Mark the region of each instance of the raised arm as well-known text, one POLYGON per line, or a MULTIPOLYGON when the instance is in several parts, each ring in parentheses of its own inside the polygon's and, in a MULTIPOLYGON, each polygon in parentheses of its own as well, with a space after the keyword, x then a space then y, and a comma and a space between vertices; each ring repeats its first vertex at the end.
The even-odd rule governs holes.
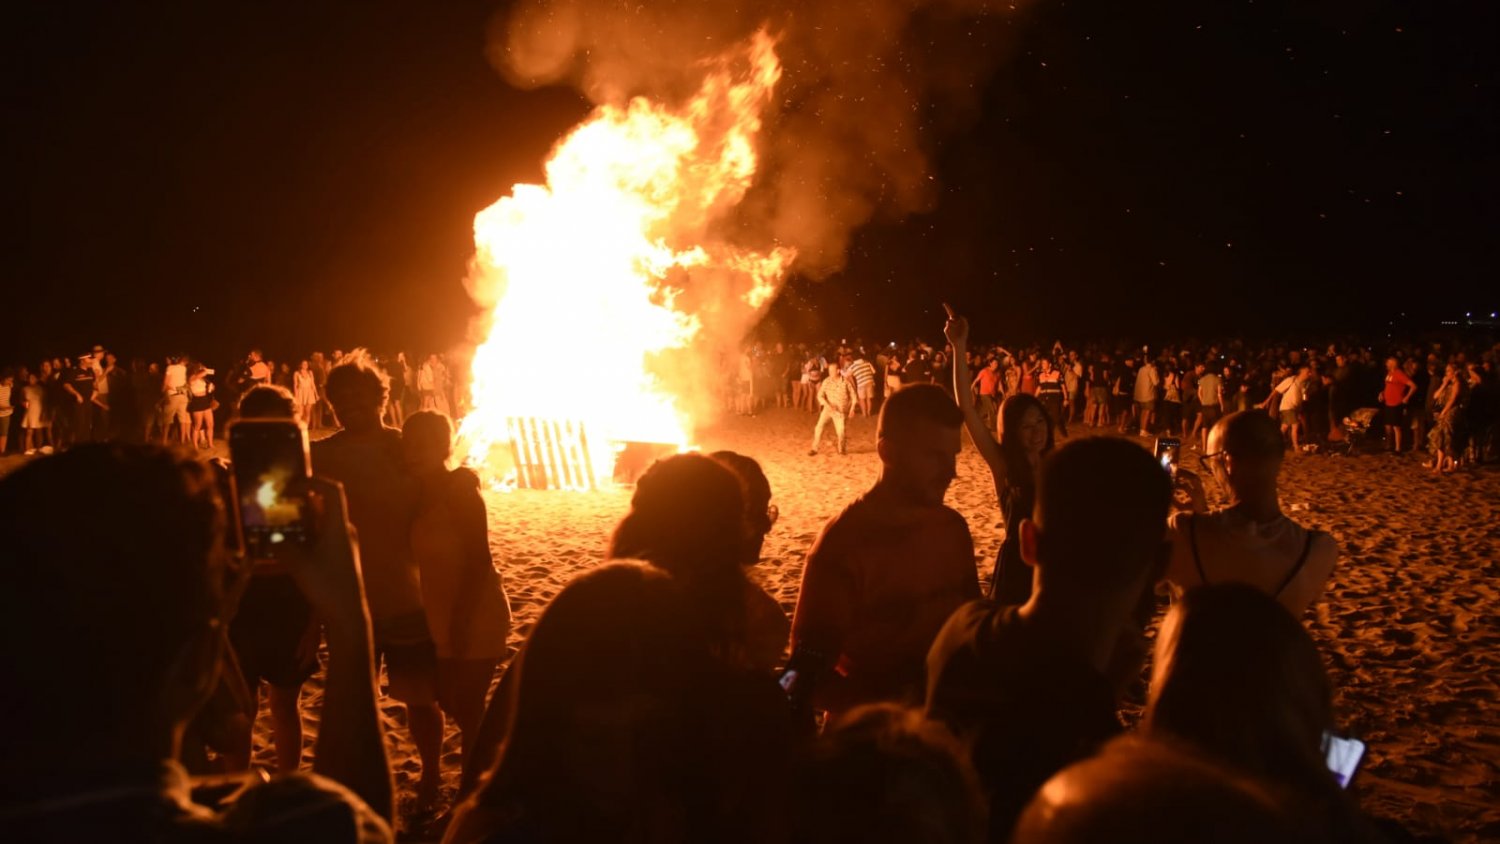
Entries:
POLYGON ((944 303, 948 318, 944 328, 944 333, 953 348, 954 391, 972 441, 990 469, 998 492, 1004 485, 1005 467, 1003 454, 992 432, 988 430, 975 405, 972 390, 964 388, 972 381, 967 361, 966 346, 968 334, 968 325, 966 319, 957 315, 950 306, 944 303))
POLYGON ((288 569, 326 626, 329 656, 323 715, 315 748, 314 772, 337 781, 361 797, 371 809, 388 820, 393 819, 392 778, 377 708, 370 622, 360 572, 358 549, 350 529, 342 488, 334 482, 315 477, 308 482, 317 535, 310 548, 286 559, 288 569))

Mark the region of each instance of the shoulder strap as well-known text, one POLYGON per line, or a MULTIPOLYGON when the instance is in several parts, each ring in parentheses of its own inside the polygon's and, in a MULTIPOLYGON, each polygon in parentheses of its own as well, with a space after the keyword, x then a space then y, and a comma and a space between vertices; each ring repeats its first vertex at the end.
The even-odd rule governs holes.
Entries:
POLYGON ((1294 566, 1285 577, 1276 590, 1275 596, 1279 597, 1286 588, 1303 568, 1309 556, 1313 542, 1319 532, 1312 530, 1308 530, 1302 553, 1294 566))
POLYGON ((1195 566, 1200 578, 1202 584, 1208 584, 1208 580, 1202 564, 1196 540, 1196 513, 1188 513, 1186 517, 1188 524, 1189 543, 1195 566))

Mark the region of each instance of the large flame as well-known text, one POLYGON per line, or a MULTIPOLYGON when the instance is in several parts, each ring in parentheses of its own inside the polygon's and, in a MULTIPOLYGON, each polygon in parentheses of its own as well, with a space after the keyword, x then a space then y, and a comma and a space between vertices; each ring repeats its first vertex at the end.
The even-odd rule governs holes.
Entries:
POLYGON ((460 427, 460 449, 469 465, 488 467, 495 480, 514 479, 518 466, 547 464, 545 486, 586 489, 609 482, 616 450, 626 441, 688 446, 693 440, 694 399, 706 386, 698 376, 710 371, 702 341, 726 312, 754 312, 771 300, 794 254, 790 249, 750 250, 727 244, 720 229, 751 186, 757 167, 756 137, 781 72, 771 37, 760 32, 745 48, 709 63, 701 90, 682 106, 672 107, 638 97, 624 106, 602 105, 558 143, 545 166, 547 185, 521 184, 475 217, 475 256, 468 285, 480 305, 491 308, 487 338, 474 353, 471 411, 460 427))

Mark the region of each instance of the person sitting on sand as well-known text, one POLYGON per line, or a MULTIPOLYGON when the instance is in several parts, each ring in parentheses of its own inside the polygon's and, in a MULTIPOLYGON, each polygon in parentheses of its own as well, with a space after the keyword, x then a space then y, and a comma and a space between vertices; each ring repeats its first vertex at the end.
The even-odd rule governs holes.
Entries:
POLYGON ((971 534, 962 516, 942 503, 954 475, 963 416, 948 389, 928 384, 906 386, 886 399, 877 422, 877 450, 883 468, 874 486, 826 525, 808 554, 794 617, 791 642, 795 702, 837 714, 863 703, 917 699, 921 693, 925 654, 939 628, 958 606, 979 596, 971 534))
POLYGON ((1300 830, 1272 788, 1181 747, 1126 735, 1108 744, 1100 755, 1072 765, 1047 781, 1024 811, 1010 840, 1015 844, 1203 844, 1267 844, 1313 844, 1324 841, 1300 830))
POLYGON ((1200 478, 1184 469, 1177 471, 1191 493, 1194 511, 1175 513, 1169 522, 1172 554, 1166 578, 1179 591, 1201 584, 1231 581, 1249 583, 1277 600, 1297 618, 1322 594, 1340 554, 1336 541, 1328 534, 1303 528, 1281 512, 1277 482, 1285 450, 1279 425, 1260 410, 1239 411, 1220 420, 1209 432, 1208 449, 1201 458, 1228 495, 1229 507, 1209 512, 1200 478))
POLYGON ((867 842, 926 842, 930 844, 971 844, 983 840, 984 822, 983 797, 964 748, 942 724, 926 719, 921 711, 892 704, 871 704, 851 710, 834 723, 816 742, 798 772, 792 792, 790 841, 799 844, 863 844, 867 842))
POLYGON ((966 320, 950 311, 944 332, 955 351, 955 388, 971 439, 990 470, 1006 532, 993 570, 989 597, 1005 605, 1022 605, 1031 597, 1032 571, 1021 558, 1019 551, 1020 522, 1031 517, 1034 506, 1036 473, 1044 457, 1054 447, 1053 422, 1043 405, 1036 397, 1023 393, 1010 394, 1001 404, 999 442, 992 436, 983 416, 975 408, 972 396, 962 385, 969 380, 965 351, 969 328, 966 320))
POLYGON ((439 796, 443 715, 436 698, 436 650, 423 608, 418 568, 412 552, 412 528, 418 506, 418 488, 405 466, 400 431, 382 425, 388 395, 387 379, 358 351, 330 371, 326 385, 327 396, 343 430, 311 445, 313 471, 344 484, 351 518, 366 549, 362 573, 372 616, 376 662, 385 661, 390 696, 406 705, 408 725, 423 765, 417 804, 422 811, 431 808, 439 796))
POLYGON ((444 839, 449 844, 486 841, 769 841, 783 797, 793 733, 775 681, 737 671, 719 660, 702 634, 690 597, 676 578, 651 566, 617 562, 583 574, 564 587, 544 610, 509 672, 510 715, 497 763, 475 793, 456 809, 444 839))
POLYGON ((1142 632, 1154 606, 1154 585, 1163 573, 1168 550, 1162 532, 1171 497, 1170 479, 1146 450, 1121 438, 1092 438, 1072 441, 1049 456, 1042 466, 1035 515, 1020 525, 1020 553, 1035 573, 1031 600, 1019 607, 978 600, 958 609, 939 633, 928 657, 928 712, 972 745, 972 758, 990 801, 990 840, 1005 841, 1019 813, 1042 782, 1062 768, 1085 757, 1121 729, 1115 710, 1126 687, 1138 676, 1146 652, 1142 632))
POLYGON ((318 540, 283 560, 329 628, 329 659, 325 704, 313 775, 292 774, 249 784, 224 811, 193 804, 189 780, 177 759, 183 728, 213 688, 223 649, 223 630, 250 567, 224 548, 225 512, 208 467, 158 447, 95 444, 32 462, 0 481, 0 534, 8 538, 0 562, 0 642, 0 707, 11 728, 0 732, 0 816, 7 841, 390 841, 391 775, 375 701, 369 623, 358 573, 360 556, 346 521, 339 486, 320 479, 309 481, 318 540), (84 520, 72 516, 81 490, 110 503, 84 520))
POLYGON ((476 473, 467 468, 446 469, 452 450, 453 429, 449 418, 435 411, 418 411, 406 419, 402 439, 407 465, 420 487, 418 510, 412 526, 411 546, 420 572, 422 603, 437 652, 436 685, 438 702, 460 729, 464 761, 467 765, 497 666, 506 655, 511 622, 509 601, 491 555, 489 524, 476 473))
POLYGON ((1301 829, 1318 831, 1323 841, 1372 841, 1380 838, 1359 812, 1325 763, 1324 740, 1334 728, 1332 688, 1316 646, 1302 625, 1274 600, 1246 584, 1226 583, 1192 588, 1168 612, 1157 635, 1149 698, 1141 729, 1146 735, 1184 742, 1213 759, 1275 786, 1285 793, 1301 829))

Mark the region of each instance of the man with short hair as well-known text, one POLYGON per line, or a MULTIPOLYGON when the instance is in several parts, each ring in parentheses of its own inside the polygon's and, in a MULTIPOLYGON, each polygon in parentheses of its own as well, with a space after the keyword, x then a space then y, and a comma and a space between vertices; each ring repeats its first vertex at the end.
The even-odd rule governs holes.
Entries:
POLYGON ((827 375, 817 390, 816 399, 820 409, 820 416, 816 424, 809 456, 816 456, 824 429, 831 421, 836 434, 838 454, 847 454, 846 423, 854 405, 854 389, 847 378, 841 374, 839 363, 829 362, 827 375))
POLYGON ((1139 435, 1143 437, 1149 436, 1153 428, 1158 387, 1160 383, 1159 374, 1152 359, 1148 357, 1144 361, 1136 375, 1133 397, 1138 417, 1139 435))
POLYGON ((924 659, 933 637, 955 608, 980 595, 972 539, 963 517, 942 503, 954 475, 963 417, 950 392, 935 385, 909 385, 893 393, 882 406, 877 429, 877 450, 883 467, 874 486, 827 523, 808 554, 793 622, 789 676, 794 679, 793 700, 836 715, 862 703, 921 698, 924 659))
POLYGON ((1406 424, 1405 411, 1411 399, 1417 390, 1417 384, 1402 370, 1400 362, 1393 356, 1387 359, 1384 386, 1378 397, 1382 408, 1382 420, 1386 433, 1392 440, 1394 453, 1399 454, 1402 450, 1402 431, 1406 424))
POLYGON ((970 385, 970 390, 977 395, 977 408, 986 430, 993 433, 997 430, 998 393, 1000 388, 1001 376, 999 360, 991 357, 970 385))
POLYGON ((348 499, 350 520, 357 529, 365 552, 362 572, 371 614, 376 664, 385 663, 391 697, 406 705, 408 725, 423 765, 418 794, 419 805, 430 806, 439 794, 443 717, 436 698, 436 646, 428 628, 422 604, 418 569, 411 546, 411 535, 418 504, 416 481, 406 472, 400 430, 385 427, 382 421, 389 395, 386 377, 365 358, 356 356, 334 367, 328 375, 327 394, 343 430, 311 446, 313 470, 343 484, 348 499))
POLYGON ((27 464, 0 481, 0 534, 8 538, 0 560, 0 706, 9 726, 0 733, 0 811, 7 841, 390 841, 391 781, 375 699, 368 621, 358 576, 359 554, 345 519, 339 486, 317 478, 309 481, 317 539, 283 559, 328 627, 327 683, 313 775, 290 775, 248 784, 227 810, 217 811, 192 803, 188 776, 178 761, 184 727, 213 690, 222 654, 224 625, 234 613, 238 586, 249 569, 224 547, 225 512, 207 466, 157 447, 92 444, 27 464), (84 520, 72 516, 80 489, 108 503, 84 520))
POLYGON ((1164 570, 1168 548, 1162 536, 1172 494, 1170 477, 1144 448, 1121 438, 1088 438, 1070 442, 1048 455, 1040 471, 1035 514, 1020 525, 1020 553, 1034 571, 1032 597, 1020 607, 975 600, 958 609, 939 633, 928 657, 927 705, 930 716, 947 723, 959 736, 972 742, 972 760, 991 801, 991 840, 1006 841, 1017 815, 1044 781, 1062 768, 1085 757, 1120 730, 1115 708, 1130 681, 1138 677, 1146 651, 1142 633, 1154 607, 1154 586, 1164 570))
POLYGON ((1300 434, 1302 430, 1301 415, 1307 382, 1311 379, 1311 368, 1303 364, 1296 372, 1283 378, 1274 388, 1263 404, 1268 405, 1279 400, 1277 408, 1281 431, 1283 436, 1290 434, 1293 454, 1301 454, 1300 434))

